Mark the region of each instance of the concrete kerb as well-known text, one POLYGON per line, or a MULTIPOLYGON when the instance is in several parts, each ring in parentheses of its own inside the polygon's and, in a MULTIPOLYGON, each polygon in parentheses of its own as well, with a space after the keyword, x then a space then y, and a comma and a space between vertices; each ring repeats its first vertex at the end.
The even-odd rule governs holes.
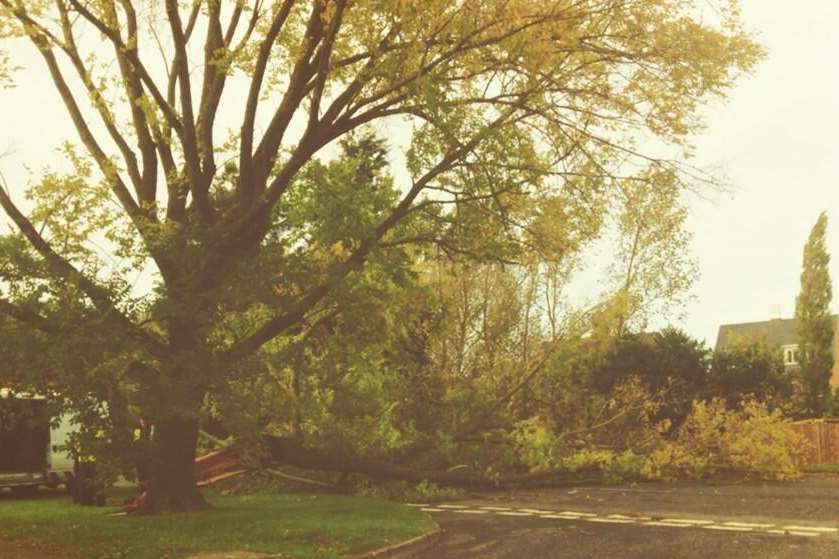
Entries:
POLYGON ((346 556, 342 559, 408 559, 432 548, 438 543, 444 532, 435 521, 435 528, 427 533, 406 541, 358 554, 346 556))
MULTIPOLYGON (((407 559, 413 557, 418 553, 426 551, 436 545, 444 532, 435 521, 435 527, 429 532, 406 541, 358 554, 343 557, 342 559, 407 559)), ((191 555, 186 559, 286 559, 286 555, 274 555, 242 551, 230 551, 191 555)))

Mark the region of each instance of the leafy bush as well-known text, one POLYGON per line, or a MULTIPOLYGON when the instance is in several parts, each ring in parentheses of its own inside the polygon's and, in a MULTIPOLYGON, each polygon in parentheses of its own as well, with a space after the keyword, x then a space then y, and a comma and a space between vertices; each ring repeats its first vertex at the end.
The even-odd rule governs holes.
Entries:
POLYGON ((805 442, 793 430, 791 425, 778 410, 769 411, 764 403, 753 401, 744 402, 737 410, 727 409, 723 399, 694 402, 692 410, 685 422, 679 429, 674 440, 665 442, 649 456, 644 472, 648 477, 670 479, 683 476, 703 478, 725 470, 735 470, 754 477, 781 480, 794 479, 800 476, 798 465, 805 449, 805 442))
POLYGON ((608 484, 642 478, 647 456, 660 445, 670 425, 668 420, 655 421, 654 417, 659 411, 665 389, 652 394, 637 377, 629 377, 618 384, 608 398, 595 399, 590 402, 589 426, 575 425, 570 429, 555 426, 545 417, 537 416, 518 422, 510 438, 520 462, 532 471, 560 470, 572 473, 597 472, 608 484))
POLYGON ((647 458, 630 450, 619 453, 609 450, 582 450, 563 460, 563 468, 573 472, 594 468, 599 471, 603 478, 604 482, 611 484, 618 484, 626 481, 642 479, 645 477, 644 470, 647 458))
POLYGON ((547 424, 543 418, 537 416, 517 422, 511 436, 511 440, 522 462, 533 470, 548 469, 556 467, 560 464, 563 446, 561 440, 547 424))
POLYGON ((769 412, 763 403, 749 402, 744 405, 742 413, 743 420, 737 423, 727 439, 729 460, 734 468, 752 473, 770 479, 794 479, 800 477, 798 466, 805 451, 806 441, 792 429, 791 424, 784 419, 780 411, 776 410, 769 412))
POLYGON ((694 401, 684 422, 672 431, 667 420, 657 422, 652 419, 657 411, 657 400, 636 383, 628 381, 603 408, 612 416, 600 423, 598 428, 557 433, 543 417, 534 417, 517 423, 511 439, 521 463, 534 471, 558 470, 578 474, 596 472, 608 483, 618 483, 629 480, 648 479, 706 478, 722 472, 734 471, 758 478, 784 480, 797 478, 800 474, 798 467, 806 445, 778 409, 769 409, 767 403, 751 400, 742 402, 735 408, 721 398, 704 401, 694 401))

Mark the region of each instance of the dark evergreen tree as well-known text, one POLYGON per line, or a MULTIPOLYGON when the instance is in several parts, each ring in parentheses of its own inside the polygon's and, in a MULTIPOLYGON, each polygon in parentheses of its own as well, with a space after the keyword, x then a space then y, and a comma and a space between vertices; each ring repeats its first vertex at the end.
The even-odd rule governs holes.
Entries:
POLYGON ((800 380, 802 392, 803 415, 815 417, 823 415, 826 411, 830 393, 829 381, 834 362, 833 356, 834 322, 830 308, 832 297, 832 290, 829 269, 830 256, 827 251, 825 239, 828 219, 824 211, 819 217, 804 248, 801 282, 801 291, 796 300, 796 314, 801 360, 800 380))

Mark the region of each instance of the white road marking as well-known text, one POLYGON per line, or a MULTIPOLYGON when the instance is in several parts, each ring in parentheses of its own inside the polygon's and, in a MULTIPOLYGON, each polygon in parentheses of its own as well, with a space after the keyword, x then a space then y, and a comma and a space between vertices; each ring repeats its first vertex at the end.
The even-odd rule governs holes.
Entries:
POLYGON ((805 526, 784 526, 784 529, 790 531, 810 531, 824 533, 833 533, 839 531, 839 529, 831 527, 821 527, 813 526, 809 527, 805 526))
POLYGON ((631 520, 620 519, 606 518, 587 518, 586 521, 591 522, 599 523, 620 524, 635 524, 635 521, 631 520))
POLYGON ((775 526, 774 524, 749 523, 741 522, 724 522, 723 525, 728 526, 734 527, 753 528, 771 528, 775 526))
POLYGON ((492 506, 470 507, 466 505, 451 504, 431 505, 419 503, 406 503, 407 506, 418 508, 424 512, 449 512, 474 515, 486 515, 492 513, 503 516, 518 517, 537 517, 547 519, 570 520, 582 520, 593 523, 612 524, 633 524, 654 527, 695 528, 719 531, 760 533, 778 535, 809 537, 818 537, 824 534, 831 534, 839 532, 839 528, 824 526, 802 526, 796 525, 782 526, 766 523, 754 523, 734 521, 719 521, 685 518, 666 518, 653 521, 651 516, 632 516, 620 514, 601 516, 597 514, 577 511, 565 511, 559 512, 542 509, 500 507, 492 506))
POLYGON ((649 521, 653 518, 646 516, 631 516, 618 514, 608 515, 608 518, 617 519, 627 520, 640 521, 649 521))
POLYGON ((818 537, 822 534, 814 532, 789 531, 788 534, 790 535, 806 537, 818 537))
POLYGON ((733 526, 717 525, 706 525, 701 527, 710 530, 725 531, 748 532, 754 531, 753 528, 733 526))
POLYGON ((688 528, 693 526, 685 523, 679 523, 659 521, 653 521, 649 522, 643 522, 642 524, 645 526, 667 527, 671 527, 688 528))

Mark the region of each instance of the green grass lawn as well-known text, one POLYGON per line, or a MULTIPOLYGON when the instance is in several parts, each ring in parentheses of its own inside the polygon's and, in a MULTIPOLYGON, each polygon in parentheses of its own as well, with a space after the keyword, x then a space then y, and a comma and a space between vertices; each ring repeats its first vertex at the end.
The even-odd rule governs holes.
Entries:
POLYGON ((150 559, 175 558, 201 552, 242 550, 286 555, 298 558, 330 558, 363 551, 415 537, 433 528, 433 521, 425 514, 399 504, 379 499, 319 494, 262 494, 227 496, 208 492, 207 497, 216 509, 207 512, 146 517, 119 517, 107 516, 116 509, 74 506, 66 495, 48 494, 29 499, 14 499, 4 494, 0 498, 0 539, 15 541, 85 559, 150 559))

